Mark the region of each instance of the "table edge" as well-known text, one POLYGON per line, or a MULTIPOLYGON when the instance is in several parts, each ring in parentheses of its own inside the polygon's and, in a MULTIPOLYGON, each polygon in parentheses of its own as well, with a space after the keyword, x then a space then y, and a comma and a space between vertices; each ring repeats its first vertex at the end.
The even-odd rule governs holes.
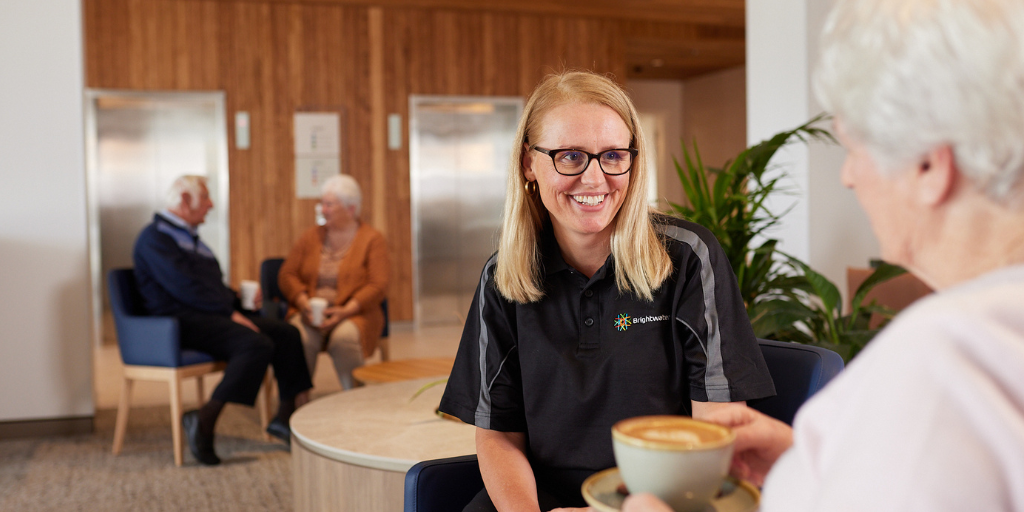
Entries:
POLYGON ((329 459, 353 465, 380 470, 405 473, 419 461, 378 456, 359 453, 328 446, 317 442, 305 437, 298 433, 293 431, 292 436, 302 448, 329 459))

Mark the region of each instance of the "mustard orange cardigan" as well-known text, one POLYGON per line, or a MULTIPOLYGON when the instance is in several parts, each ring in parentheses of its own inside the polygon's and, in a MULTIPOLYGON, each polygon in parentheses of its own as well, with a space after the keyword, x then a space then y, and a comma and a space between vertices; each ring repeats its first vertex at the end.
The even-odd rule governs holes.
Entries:
MULTIPOLYGON (((383 235, 363 222, 355 234, 350 247, 339 266, 336 305, 342 305, 353 298, 360 304, 360 312, 350 318, 358 327, 364 357, 369 357, 376 349, 384 323, 381 303, 385 296, 390 278, 390 263, 387 245, 383 235)), ((290 304, 294 305, 297 297, 304 291, 310 297, 314 296, 318 277, 323 243, 326 233, 326 227, 316 226, 304 232, 294 246, 282 266, 279 275, 279 287, 290 304)), ((292 306, 288 312, 289 317, 299 312, 292 306)))

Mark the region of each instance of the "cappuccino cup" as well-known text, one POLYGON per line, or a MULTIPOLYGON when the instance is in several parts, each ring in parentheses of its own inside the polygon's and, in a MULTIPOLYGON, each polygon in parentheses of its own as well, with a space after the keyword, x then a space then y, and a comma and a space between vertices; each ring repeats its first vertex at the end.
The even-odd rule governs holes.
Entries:
POLYGON ((251 280, 243 280, 240 284, 240 294, 241 304, 243 309, 251 311, 256 309, 255 304, 255 298, 259 288, 259 283, 251 280))
POLYGON ((730 467, 735 434, 728 428, 682 416, 643 416, 620 421, 612 427, 613 451, 621 477, 631 493, 648 492, 663 500, 676 512, 690 512, 702 509, 715 497, 730 467))
POLYGON ((314 297, 309 300, 309 303, 311 312, 310 316, 311 316, 312 325, 318 327, 322 325, 324 318, 324 312, 328 304, 326 299, 319 297, 314 297))

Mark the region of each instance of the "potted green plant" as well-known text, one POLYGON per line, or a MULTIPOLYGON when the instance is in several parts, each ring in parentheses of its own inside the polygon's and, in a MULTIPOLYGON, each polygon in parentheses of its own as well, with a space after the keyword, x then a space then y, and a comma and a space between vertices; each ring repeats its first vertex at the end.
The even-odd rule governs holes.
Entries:
POLYGON ((776 289, 755 302, 750 311, 750 317, 755 332, 759 337, 810 344, 830 349, 837 352, 847 362, 857 355, 887 322, 895 315, 894 311, 873 301, 864 304, 868 292, 878 284, 907 272, 902 267, 882 262, 875 270, 852 294, 850 311, 844 314, 839 290, 836 285, 801 261, 790 257, 786 263, 795 270, 788 278, 777 280, 776 289), (882 321, 876 326, 870 325, 874 315, 882 321))
POLYGON ((694 142, 692 152, 682 143, 683 162, 674 161, 687 204, 669 203, 672 213, 707 227, 718 239, 737 277, 740 291, 757 336, 765 338, 814 344, 835 350, 848 361, 880 330, 869 326, 871 314, 880 314, 884 322, 894 313, 874 303, 863 304, 866 294, 876 285, 904 272, 900 267, 882 264, 855 292, 850 313, 843 315, 839 288, 803 262, 778 250, 778 240, 768 237, 768 233, 786 212, 774 213, 767 205, 768 196, 788 193, 783 184, 785 173, 773 171, 770 161, 780 148, 795 141, 806 142, 813 140, 836 142, 828 130, 814 126, 824 120, 825 116, 817 116, 799 127, 782 132, 743 151, 733 160, 721 168, 706 167, 694 142))
POLYGON ((819 116, 796 128, 779 133, 768 139, 746 149, 722 168, 706 167, 694 142, 692 152, 682 143, 683 165, 675 159, 675 165, 687 202, 683 204, 669 203, 672 213, 708 228, 720 242, 737 277, 741 293, 748 310, 757 299, 773 287, 773 282, 780 277, 783 266, 776 257, 777 240, 765 237, 765 233, 778 223, 784 212, 777 214, 769 210, 765 202, 770 195, 787 192, 781 185, 784 173, 771 173, 770 161, 777 151, 794 140, 834 140, 829 131, 813 126, 823 119, 819 116))

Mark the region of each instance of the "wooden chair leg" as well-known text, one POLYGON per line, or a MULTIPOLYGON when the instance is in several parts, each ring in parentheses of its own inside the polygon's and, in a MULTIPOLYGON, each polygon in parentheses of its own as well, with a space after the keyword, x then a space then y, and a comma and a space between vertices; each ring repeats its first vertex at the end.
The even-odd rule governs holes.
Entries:
POLYGON ((205 403, 205 397, 203 384, 204 376, 200 375, 196 377, 196 384, 197 396, 196 407, 198 408, 202 407, 205 403))
POLYGON ((173 378, 169 380, 170 396, 171 422, 175 465, 180 467, 183 463, 183 454, 184 450, 182 424, 182 406, 180 389, 181 385, 181 378, 178 372, 175 372, 173 378))
POLYGON ((384 337, 379 339, 378 345, 380 349, 381 355, 381 361, 384 362, 390 361, 390 349, 389 338, 384 337))
POLYGON ((259 413, 261 427, 263 430, 263 436, 266 441, 271 441, 274 439, 265 431, 271 419, 271 400, 273 381, 270 368, 266 373, 258 396, 256 405, 259 413))
POLYGON ((130 398, 133 381, 127 377, 123 377, 121 392, 116 420, 112 451, 115 456, 121 453, 125 436, 130 406, 130 398))

